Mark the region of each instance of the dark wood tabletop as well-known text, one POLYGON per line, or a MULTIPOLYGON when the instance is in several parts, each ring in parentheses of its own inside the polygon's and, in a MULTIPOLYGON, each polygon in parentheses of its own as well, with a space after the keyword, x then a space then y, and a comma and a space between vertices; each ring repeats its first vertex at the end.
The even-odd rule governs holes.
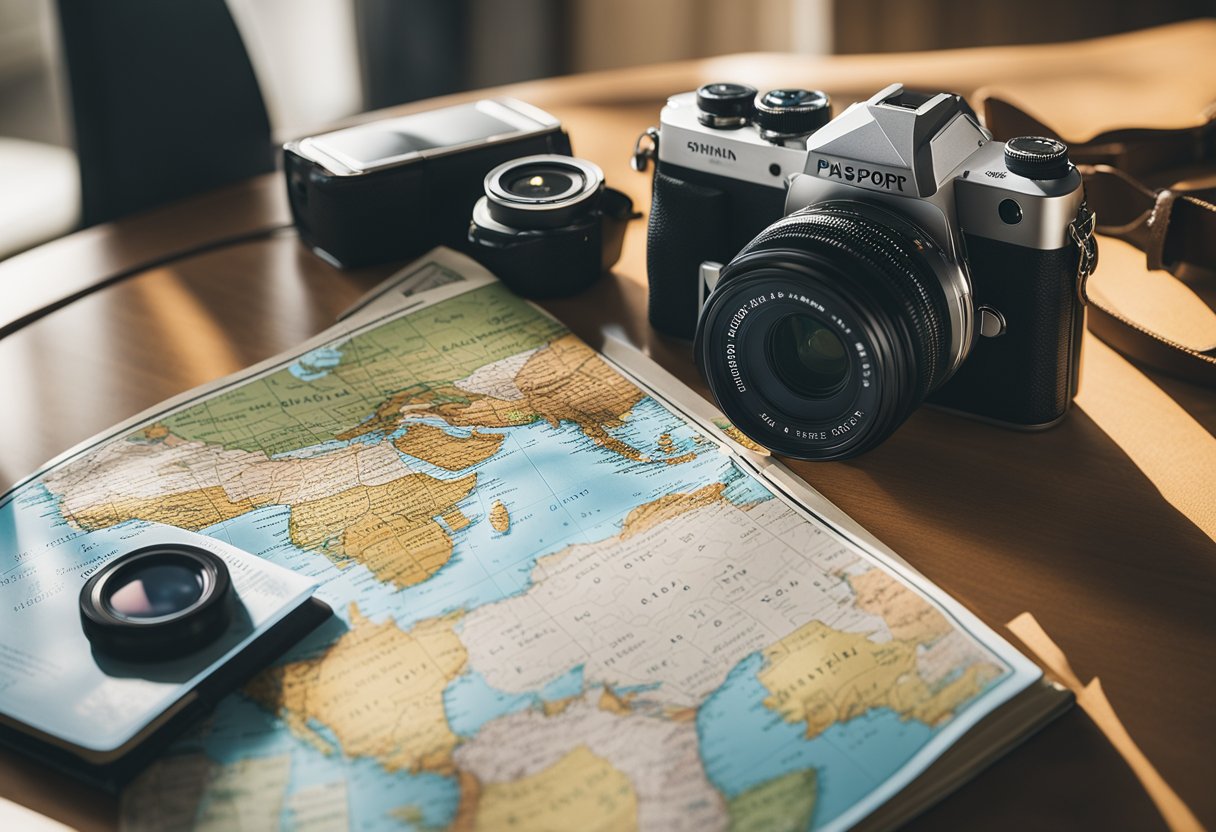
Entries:
MULTIPOLYGON (((921 409, 882 447, 852 462, 791 465, 800 475, 995 629, 1029 610, 1063 649, 1082 680, 1097 676, 1134 740, 1203 823, 1216 825, 1216 544, 1212 539, 1216 472, 1195 467, 1216 445, 1216 393, 1135 368, 1099 341, 1088 337, 1079 403, 1060 427, 1035 435, 1006 431, 933 409, 921 409)), ((273 174, 142 215, 84 231, 0 263, 0 303, 10 320, 98 282, 113 281, 0 339, 0 378, 4 379, 0 424, 0 480, 6 486, 63 450, 163 399, 247 366, 304 340, 332 323, 339 312, 401 264, 341 272, 304 249, 290 229, 269 231, 290 222, 282 181, 273 174)), ((663 96, 726 77, 762 86, 803 85, 828 89, 839 103, 856 99, 895 80, 971 93, 985 84, 1013 84, 1030 96, 1054 83, 1148 83, 1120 72, 1167 52, 1216 56, 1216 23, 1198 23, 1076 46, 1024 47, 903 56, 824 58, 741 56, 530 83, 508 91, 559 116, 572 136, 575 151, 603 166, 610 184, 629 193, 643 211, 649 204, 649 177, 631 172, 626 164, 635 136, 656 120, 663 96)), ((1030 739, 913 824, 917 828, 1160 828, 1163 823, 1127 765, 1084 714, 1076 709, 1030 739)), ((645 323, 645 221, 632 224, 618 268, 584 295, 544 305, 595 346, 611 325, 702 393, 687 344, 657 336, 645 323)), ((81 828, 113 828, 118 803, 6 752, 0 755, 0 795, 81 828)), ((1172 78, 1148 104, 1148 119, 1168 120, 1212 91, 1174 89, 1172 78)), ((1103 239, 1103 268, 1141 268, 1142 254, 1103 239)))

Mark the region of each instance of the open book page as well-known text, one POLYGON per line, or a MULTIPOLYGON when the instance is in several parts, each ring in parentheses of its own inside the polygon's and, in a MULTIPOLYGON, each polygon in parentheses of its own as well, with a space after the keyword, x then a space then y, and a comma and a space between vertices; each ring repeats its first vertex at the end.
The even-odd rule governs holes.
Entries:
MULTIPOLYGON (((61 504, 79 526, 139 518, 206 488, 206 507, 183 524, 208 534, 238 535, 264 557, 315 579, 341 619, 219 706, 214 717, 132 787, 124 800, 125 817, 208 821, 218 807, 290 826, 310 817, 337 818, 360 828, 486 826, 688 829, 846 827, 889 799, 973 725, 1041 677, 1036 667, 770 459, 738 450, 699 400, 647 361, 614 348, 608 361, 462 256, 436 250, 300 350, 170 403, 67 457, 106 459, 93 470, 93 503, 61 504), (162 475, 160 491, 129 495, 130 465, 162 475)), ((41 488, 62 461, 20 486, 41 488)))

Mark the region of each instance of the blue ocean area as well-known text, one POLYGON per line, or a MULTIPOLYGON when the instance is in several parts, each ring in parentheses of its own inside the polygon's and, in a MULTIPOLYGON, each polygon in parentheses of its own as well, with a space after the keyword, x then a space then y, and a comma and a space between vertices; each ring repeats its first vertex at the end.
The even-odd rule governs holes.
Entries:
MULTIPOLYGON (((675 465, 636 461, 600 447, 575 424, 565 422, 556 428, 542 421, 516 427, 480 431, 506 437, 495 456, 455 473, 402 453, 411 469, 445 480, 476 474, 478 487, 457 506, 471 522, 464 529, 450 532, 454 546, 450 561, 426 582, 402 589, 382 585, 360 564, 339 569, 322 556, 293 548, 288 534, 290 513, 286 508, 258 510, 205 530, 238 545, 259 552, 271 538, 279 544, 264 556, 317 577, 325 583, 320 594, 343 614, 350 601, 356 601, 363 615, 378 619, 390 614, 404 629, 423 619, 455 611, 466 611, 525 592, 531 586, 536 560, 574 544, 596 542, 617 534, 625 517, 635 507, 668 494, 692 490, 713 482, 727 483, 726 496, 741 505, 772 497, 755 479, 747 476, 711 442, 694 442, 694 431, 649 397, 635 407, 625 424, 610 433, 647 454, 657 453, 657 436, 669 432, 678 454, 696 451, 695 459, 675 465), (507 506, 511 519, 510 534, 496 533, 487 518, 496 500, 507 506)), ((439 420, 410 418, 402 428, 379 441, 389 441, 418 422, 442 428, 455 435, 468 435, 468 430, 449 428, 439 420)))
POLYGON ((328 375, 329 371, 340 364, 342 359, 342 351, 333 344, 316 349, 302 355, 294 362, 288 366, 288 371, 296 378, 303 381, 313 381, 328 375))
POLYGON ((806 736, 806 722, 792 723, 763 704, 769 694, 758 678, 764 659, 754 652, 734 667, 723 684, 701 705, 696 719, 702 758, 709 780, 729 798, 781 776, 810 768, 817 771, 817 793, 812 825, 817 827, 828 823, 862 799, 905 763, 933 737, 934 729, 914 719, 905 719, 887 708, 875 709, 847 722, 837 724, 810 740, 806 736))

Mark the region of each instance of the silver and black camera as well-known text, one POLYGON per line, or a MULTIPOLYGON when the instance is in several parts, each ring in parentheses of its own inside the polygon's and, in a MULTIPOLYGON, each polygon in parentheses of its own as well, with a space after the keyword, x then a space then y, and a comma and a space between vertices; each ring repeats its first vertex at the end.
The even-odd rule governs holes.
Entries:
MULTIPOLYGON (((663 110, 660 130, 650 132, 657 158, 648 244, 652 324, 669 334, 693 335, 696 360, 721 408, 744 434, 775 452, 802 459, 827 460, 856 456, 883 441, 923 400, 1017 429, 1045 428, 1063 419, 1076 392, 1084 310, 1084 281, 1096 263, 1093 216, 1086 207, 1081 177, 1059 141, 1030 136, 996 143, 960 95, 912 93, 896 83, 804 134, 809 121, 775 131, 762 112, 776 94, 757 97, 754 112, 741 105, 726 125, 701 93, 674 96, 663 110)), ((822 94, 778 90, 782 99, 827 100, 822 94)))

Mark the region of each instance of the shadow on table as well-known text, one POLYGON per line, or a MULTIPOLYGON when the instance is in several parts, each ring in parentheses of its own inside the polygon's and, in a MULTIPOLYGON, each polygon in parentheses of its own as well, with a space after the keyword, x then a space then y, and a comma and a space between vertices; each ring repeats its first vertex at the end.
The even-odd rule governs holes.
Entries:
POLYGON ((976 778, 904 828, 910 830, 975 829, 979 817, 986 832, 1033 829, 1133 829, 1146 831, 1166 828, 1157 811, 1126 764, 1086 715, 1074 709, 981 773, 976 778), (1006 814, 1002 808, 1015 805, 1018 811, 1006 814), (1120 795, 1118 800, 1109 799, 1112 792, 1120 795))

